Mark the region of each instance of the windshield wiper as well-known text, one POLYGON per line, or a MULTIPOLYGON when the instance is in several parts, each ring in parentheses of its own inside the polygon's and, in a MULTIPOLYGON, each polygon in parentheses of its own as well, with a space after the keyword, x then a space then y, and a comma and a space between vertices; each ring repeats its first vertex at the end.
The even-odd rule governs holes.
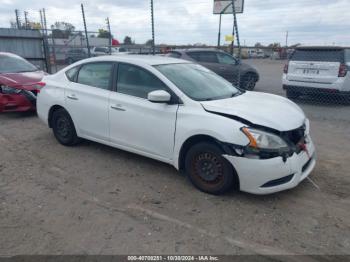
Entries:
POLYGON ((242 94, 241 92, 236 92, 238 93, 233 93, 231 97, 231 98, 236 97, 242 94))

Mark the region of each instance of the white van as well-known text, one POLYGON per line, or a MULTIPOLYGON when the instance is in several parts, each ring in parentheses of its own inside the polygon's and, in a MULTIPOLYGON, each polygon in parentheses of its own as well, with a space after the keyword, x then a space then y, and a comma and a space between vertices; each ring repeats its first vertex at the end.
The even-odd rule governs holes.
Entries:
POLYGON ((288 98, 296 98, 304 94, 327 93, 342 94, 350 96, 350 73, 348 73, 350 66, 350 49, 331 46, 333 47, 298 47, 291 56, 289 62, 285 65, 283 77, 283 89, 286 90, 288 98))

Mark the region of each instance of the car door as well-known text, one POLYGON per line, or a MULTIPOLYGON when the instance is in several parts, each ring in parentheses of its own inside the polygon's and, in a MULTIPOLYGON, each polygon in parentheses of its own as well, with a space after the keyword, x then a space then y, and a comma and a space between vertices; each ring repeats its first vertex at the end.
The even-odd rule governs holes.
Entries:
POLYGON ((121 63, 118 67, 116 74, 116 92, 111 92, 109 109, 110 125, 110 138, 112 143, 138 153, 146 154, 148 156, 167 162, 172 159, 174 143, 176 116, 179 104, 153 103, 147 100, 148 93, 157 90, 165 90, 171 93, 167 86, 152 73, 145 69, 134 65, 121 63))
POLYGON ((218 70, 219 70, 218 74, 225 78, 227 80, 232 83, 235 83, 238 78, 239 68, 239 67, 235 58, 228 54, 217 52, 216 54, 218 59, 219 65, 218 70))
POLYGON ((65 91, 65 99, 67 109, 71 116, 80 135, 93 140, 108 141, 109 137, 108 109, 111 86, 112 81, 111 81, 114 64, 110 62, 100 62, 96 63, 90 63, 84 64, 79 68, 74 82, 70 82, 65 91))

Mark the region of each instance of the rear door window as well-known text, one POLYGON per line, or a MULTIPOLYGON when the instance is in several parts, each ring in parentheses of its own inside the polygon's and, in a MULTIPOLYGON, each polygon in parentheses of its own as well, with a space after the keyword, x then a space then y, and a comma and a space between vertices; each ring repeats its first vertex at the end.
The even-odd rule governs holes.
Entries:
POLYGON ((344 54, 343 50, 335 50, 329 49, 331 50, 323 49, 304 49, 306 50, 301 49, 300 50, 296 50, 291 57, 290 61, 304 61, 325 62, 338 62, 342 63, 344 59, 344 54))
POLYGON ((66 75, 68 79, 72 82, 74 82, 76 78, 76 75, 78 71, 79 67, 75 67, 71 69, 67 71, 66 70, 66 75))
POLYGON ((188 55, 193 59, 199 62, 210 63, 218 63, 218 59, 216 53, 214 52, 189 52, 188 55))
POLYGON ((83 65, 80 70, 78 75, 77 82, 81 84, 99 88, 108 90, 109 89, 110 89, 111 76, 113 67, 113 63, 106 63, 100 62, 102 63, 92 63, 83 65))

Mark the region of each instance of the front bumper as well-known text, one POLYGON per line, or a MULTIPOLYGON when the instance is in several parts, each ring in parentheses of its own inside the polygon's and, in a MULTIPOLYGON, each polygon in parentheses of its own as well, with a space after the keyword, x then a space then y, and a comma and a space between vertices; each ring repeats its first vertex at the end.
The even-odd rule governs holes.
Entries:
POLYGON ((240 190, 245 192, 262 195, 269 194, 293 188, 297 186, 301 182, 310 175, 316 164, 316 157, 314 144, 309 137, 308 139, 309 143, 306 145, 307 151, 303 151, 298 154, 295 153, 284 162, 282 157, 278 157, 270 159, 253 159, 228 155, 223 155, 233 166, 238 174, 240 185, 240 190))
POLYGON ((318 88, 302 86, 288 85, 283 85, 283 89, 286 90, 291 91, 302 94, 309 95, 316 95, 318 94, 331 95, 350 96, 350 91, 341 91, 337 89, 328 88, 318 88))
POLYGON ((35 100, 31 99, 30 99, 26 96, 22 94, 4 94, 0 93, 0 113, 3 112, 18 112, 35 111, 35 100))

